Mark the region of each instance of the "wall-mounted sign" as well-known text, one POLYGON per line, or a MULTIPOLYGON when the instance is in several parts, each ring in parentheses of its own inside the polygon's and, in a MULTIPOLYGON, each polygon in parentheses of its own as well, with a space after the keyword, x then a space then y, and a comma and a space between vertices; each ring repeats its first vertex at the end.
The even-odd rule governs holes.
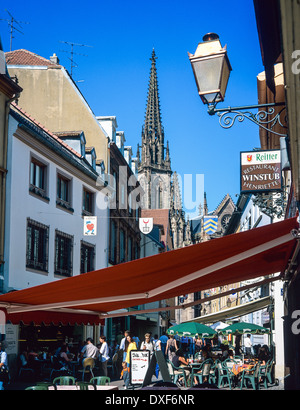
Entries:
POLYGON ((241 193, 253 193, 260 192, 277 191, 281 190, 282 186, 281 161, 281 150, 269 150, 267 151, 259 151, 241 152, 241 193))
POLYGON ((87 236, 96 236, 97 234, 97 217, 95 216, 84 216, 84 235, 87 236))
POLYGON ((140 231, 144 234, 148 234, 152 231, 153 227, 153 218, 139 218, 139 225, 140 231))

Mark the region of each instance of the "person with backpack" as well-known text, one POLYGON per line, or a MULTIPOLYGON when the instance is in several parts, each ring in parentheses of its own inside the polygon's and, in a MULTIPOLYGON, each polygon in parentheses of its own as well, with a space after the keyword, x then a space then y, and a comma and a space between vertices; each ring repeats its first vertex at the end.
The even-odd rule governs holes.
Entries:
POLYGON ((167 342, 166 348, 166 352, 165 352, 168 359, 172 362, 172 360, 175 355, 175 353, 178 349, 178 348, 176 340, 173 335, 169 335, 169 338, 167 342))

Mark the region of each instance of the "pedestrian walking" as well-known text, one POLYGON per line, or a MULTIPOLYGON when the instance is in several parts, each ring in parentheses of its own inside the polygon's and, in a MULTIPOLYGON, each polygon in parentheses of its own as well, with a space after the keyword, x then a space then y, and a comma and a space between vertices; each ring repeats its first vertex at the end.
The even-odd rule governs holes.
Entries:
POLYGON ((150 357, 153 354, 155 345, 153 341, 150 340, 150 333, 146 333, 145 335, 145 339, 141 344, 141 350, 146 350, 150 351, 150 357))
POLYGON ((164 357, 166 357, 166 349, 168 338, 165 332, 163 332, 162 336, 159 338, 161 342, 161 349, 163 353, 164 357))
POLYGON ((126 361, 123 361, 122 364, 122 369, 120 377, 120 379, 123 379, 125 385, 125 389, 127 389, 129 385, 130 379, 130 369, 127 365, 126 361))
POLYGON ((124 337, 122 339, 120 343, 120 350, 124 351, 123 352, 123 360, 121 361, 125 361, 126 359, 127 352, 126 349, 126 344, 127 336, 130 335, 130 331, 128 330, 127 329, 124 333, 124 337))
POLYGON ((130 367, 130 352, 133 350, 137 350, 137 348, 136 344, 133 340, 130 334, 128 334, 126 340, 125 345, 126 355, 126 359, 127 367, 130 367))
POLYGON ((0 343, 0 390, 4 390, 4 386, 8 381, 9 380, 8 373, 9 369, 8 371, 7 353, 4 351, 1 341, 0 343))
POLYGON ((172 360, 175 355, 175 353, 178 349, 177 341, 176 340, 173 335, 169 335, 169 338, 167 342, 166 351, 166 355, 170 362, 171 361, 172 363, 172 360))
POLYGON ((100 351, 100 363, 102 376, 107 376, 107 365, 108 361, 110 358, 109 353, 109 349, 107 341, 106 343, 106 338, 103 334, 99 339, 101 344, 100 351))
POLYGON ((247 356, 251 356, 252 354, 252 343, 250 338, 250 334, 247 334, 247 338, 246 336, 244 343, 245 349, 245 353, 247 356))

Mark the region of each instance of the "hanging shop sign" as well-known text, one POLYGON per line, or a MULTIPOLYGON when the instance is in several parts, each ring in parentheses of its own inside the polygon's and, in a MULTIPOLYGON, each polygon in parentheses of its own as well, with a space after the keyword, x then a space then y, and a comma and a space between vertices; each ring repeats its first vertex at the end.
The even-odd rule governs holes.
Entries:
POLYGON ((240 171, 241 193, 254 193, 261 192, 280 191, 282 187, 281 158, 281 150, 265 150, 263 151, 259 151, 241 152, 241 167, 240 171))
POLYGON ((216 215, 212 215, 208 216, 204 216, 203 220, 203 224, 204 230, 207 234, 211 235, 215 233, 217 231, 218 223, 218 216, 216 215))
POLYGON ((148 234, 152 231, 153 227, 153 218, 139 218, 139 227, 140 231, 144 234, 148 234))

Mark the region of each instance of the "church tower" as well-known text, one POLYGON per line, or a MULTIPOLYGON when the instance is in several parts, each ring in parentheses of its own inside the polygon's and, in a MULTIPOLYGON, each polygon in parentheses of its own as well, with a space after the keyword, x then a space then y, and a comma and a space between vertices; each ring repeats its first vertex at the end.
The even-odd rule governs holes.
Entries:
POLYGON ((162 125, 158 87, 156 63, 157 57, 153 48, 151 59, 151 66, 146 111, 144 124, 142 128, 142 137, 141 146, 138 145, 137 154, 139 181, 145 193, 142 200, 142 209, 170 209, 171 177, 172 174, 169 147, 169 143, 165 148, 164 133, 164 129, 162 125))
POLYGON ((150 57, 151 65, 150 76, 148 88, 147 104, 144 124, 142 128, 141 143, 138 147, 137 151, 138 177, 140 184, 144 191, 142 202, 142 209, 147 210, 156 210, 160 209, 169 210, 169 220, 170 232, 174 249, 182 247, 186 244, 185 230, 186 226, 184 211, 182 210, 181 189, 176 171, 172 173, 169 146, 168 140, 165 147, 165 140, 164 129, 162 124, 160 107, 156 63, 157 57, 153 48, 151 59, 150 57))

